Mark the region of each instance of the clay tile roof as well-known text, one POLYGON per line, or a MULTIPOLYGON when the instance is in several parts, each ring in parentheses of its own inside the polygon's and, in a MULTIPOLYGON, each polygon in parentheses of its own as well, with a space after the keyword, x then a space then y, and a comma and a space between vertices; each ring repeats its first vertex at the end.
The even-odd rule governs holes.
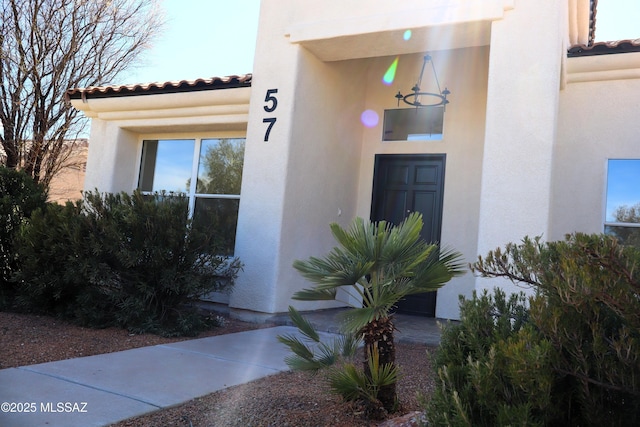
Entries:
POLYGON ((636 39, 632 40, 625 40, 606 42, 599 42, 591 44, 590 46, 580 45, 571 46, 568 51, 568 57, 589 56, 633 52, 640 52, 640 39, 636 39))
POLYGON ((205 90, 227 89, 251 86, 252 74, 244 74, 221 77, 217 77, 189 80, 173 81, 126 85, 114 86, 92 86, 85 88, 74 88, 67 90, 66 95, 67 99, 78 99, 129 96, 186 92, 205 90))

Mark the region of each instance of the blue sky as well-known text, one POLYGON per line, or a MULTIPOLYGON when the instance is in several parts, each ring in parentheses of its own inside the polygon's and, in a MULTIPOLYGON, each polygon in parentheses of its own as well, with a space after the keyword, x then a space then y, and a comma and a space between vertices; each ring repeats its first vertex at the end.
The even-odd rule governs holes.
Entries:
POLYGON ((616 208, 625 205, 630 207, 640 203, 640 160, 622 160, 614 159, 608 161, 607 194, 606 221, 614 221, 613 214, 616 208))
POLYGON ((598 0, 596 20, 596 41, 610 41, 640 38, 640 0, 598 0))
POLYGON ((219 0, 163 0, 162 4, 166 15, 166 25, 163 32, 146 56, 143 65, 121 76, 122 81, 112 82, 116 84, 143 83, 202 78, 248 73, 252 72, 258 22, 260 0, 235 0, 231 2, 219 0))
MULTIPOLYGON (((249 73, 253 71, 254 51, 257 33, 260 0, 235 0, 231 2, 220 0, 163 0, 163 6, 166 12, 167 24, 161 37, 147 54, 145 64, 121 76, 122 81, 112 82, 116 84, 141 83, 201 78, 249 73)), ((640 0, 599 0, 596 33, 597 41, 607 41, 640 38, 640 0)))

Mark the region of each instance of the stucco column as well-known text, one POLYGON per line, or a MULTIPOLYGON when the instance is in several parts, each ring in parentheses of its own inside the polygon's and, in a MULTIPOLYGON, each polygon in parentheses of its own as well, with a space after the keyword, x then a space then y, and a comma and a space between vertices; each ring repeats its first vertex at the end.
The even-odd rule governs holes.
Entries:
MULTIPOLYGON (((481 191, 480 220, 478 243, 479 254, 484 255, 490 250, 510 242, 519 242, 525 236, 547 235, 549 230, 553 147, 556 135, 562 57, 565 53, 566 6, 561 0, 517 1, 514 9, 506 13, 504 19, 493 22, 490 51, 486 122, 481 191)), ((510 290, 519 290, 508 282, 477 279, 476 289, 498 286, 510 290)))
POLYGON ((262 2, 254 68, 240 206, 236 239, 236 254, 244 264, 244 270, 238 278, 229 302, 231 308, 265 313, 286 312, 290 304, 301 310, 329 307, 336 303, 292 301, 291 297, 297 291, 310 286, 292 266, 294 260, 323 255, 335 245, 329 226, 331 222, 349 223, 355 214, 362 133, 360 118, 365 97, 361 76, 365 74, 367 64, 360 62, 324 62, 299 44, 291 42, 288 32, 292 23, 314 19, 305 5, 294 0, 279 0, 262 2))
POLYGON ((129 192, 136 188, 137 172, 136 163, 139 156, 137 134, 123 129, 115 122, 105 121, 98 118, 92 118, 90 141, 96 141, 91 147, 88 154, 84 190, 93 191, 97 189, 102 192, 108 192, 117 193, 122 191, 129 192))

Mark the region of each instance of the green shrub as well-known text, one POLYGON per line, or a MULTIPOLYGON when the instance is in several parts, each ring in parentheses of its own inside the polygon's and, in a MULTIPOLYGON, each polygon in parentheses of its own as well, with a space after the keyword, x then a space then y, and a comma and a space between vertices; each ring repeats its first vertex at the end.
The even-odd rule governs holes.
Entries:
POLYGON ((239 260, 217 255, 220 243, 216 240, 217 232, 202 224, 195 226, 188 217, 188 204, 185 196, 160 194, 145 196, 140 193, 100 194, 96 192, 86 192, 83 201, 74 204, 68 203, 63 207, 49 206, 47 210, 34 214, 30 225, 24 228, 21 237, 20 257, 23 267, 18 277, 20 284, 19 301, 23 307, 72 318, 82 324, 99 327, 117 325, 125 327, 134 332, 151 332, 166 335, 194 335, 207 325, 204 318, 198 315, 190 302, 206 293, 230 289, 241 266, 239 260))
POLYGON ((548 342, 539 340, 536 332, 528 321, 526 299, 523 294, 512 294, 508 297, 497 288, 492 296, 485 291, 480 297, 474 293, 472 300, 460 299, 461 317, 460 323, 450 323, 443 331, 441 343, 434 360, 438 376, 438 385, 427 411, 430 422, 437 426, 544 425, 552 415, 550 398, 554 380, 550 367, 552 350, 548 342))
POLYGON ((9 278, 18 270, 14 240, 21 226, 30 216, 34 210, 45 205, 47 196, 46 190, 42 185, 36 184, 30 176, 20 171, 0 166, 0 293, 0 308, 11 306, 15 291, 13 283, 9 278))
POLYGON ((540 239, 525 239, 520 245, 508 244, 504 250, 497 249, 475 263, 471 268, 485 277, 505 277, 515 282, 525 283, 535 288, 535 295, 526 302, 522 296, 517 304, 523 316, 512 317, 511 328, 499 326, 504 312, 504 294, 497 289, 493 297, 486 294, 461 303, 461 323, 445 330, 442 346, 436 359, 440 381, 439 387, 429 405, 429 417, 434 425, 516 425, 634 426, 640 423, 640 279, 637 271, 640 260, 640 250, 623 246, 610 236, 575 233, 564 241, 541 243, 540 239))

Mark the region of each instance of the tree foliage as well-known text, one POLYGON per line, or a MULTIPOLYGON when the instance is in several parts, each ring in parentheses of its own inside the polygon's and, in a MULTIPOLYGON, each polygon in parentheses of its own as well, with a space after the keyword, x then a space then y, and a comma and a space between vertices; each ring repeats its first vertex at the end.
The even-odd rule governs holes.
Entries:
MULTIPOLYGON (((640 248, 640 227, 617 225, 606 225, 606 232, 618 238, 618 240, 622 243, 640 248)), ((640 203, 632 205, 621 205, 617 207, 613 213, 614 218, 614 222, 622 224, 636 224, 640 223, 640 203)))
POLYGON ((108 84, 139 59, 141 54, 161 28, 161 16, 154 0, 2 0, 0 9, 0 161, 11 169, 22 169, 36 181, 48 186, 52 178, 69 160, 73 142, 82 130, 85 121, 78 112, 64 101, 67 89, 108 84))
POLYGON ((220 139, 206 145, 204 157, 201 161, 200 166, 204 169, 198 173, 197 193, 214 194, 240 194, 240 190, 244 159, 245 139, 220 139))

